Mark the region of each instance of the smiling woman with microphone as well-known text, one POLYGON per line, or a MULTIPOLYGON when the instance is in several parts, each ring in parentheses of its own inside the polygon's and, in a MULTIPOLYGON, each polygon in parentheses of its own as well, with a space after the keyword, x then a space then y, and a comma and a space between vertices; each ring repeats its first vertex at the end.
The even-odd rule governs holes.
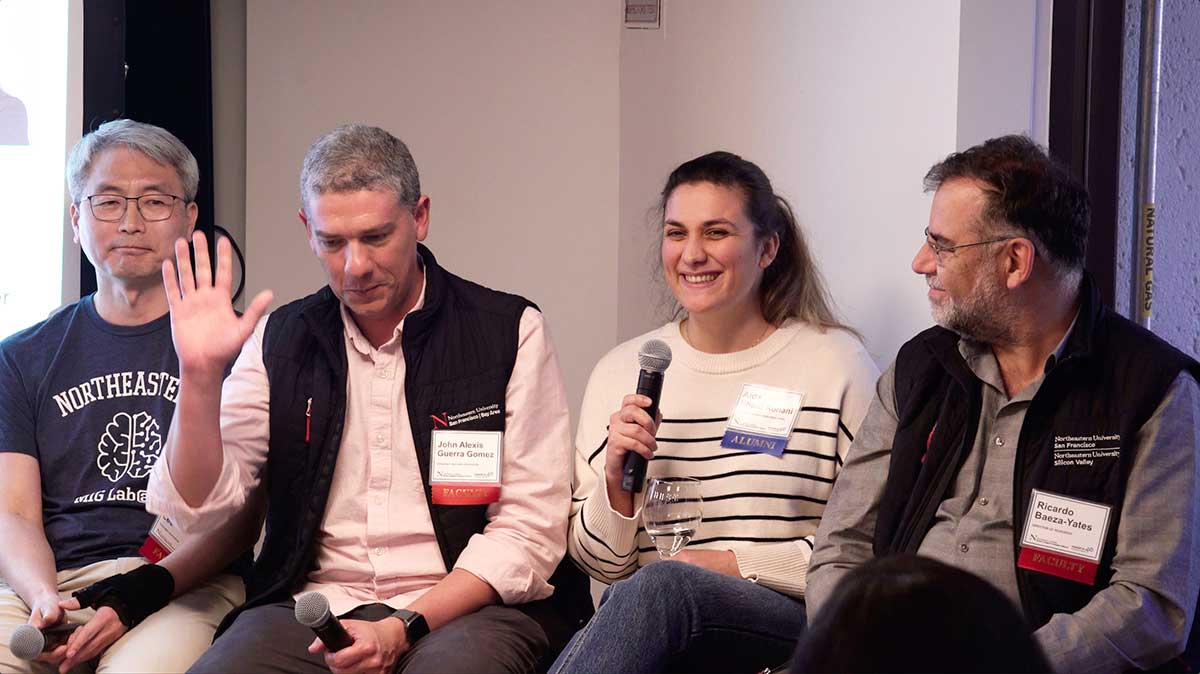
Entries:
POLYGON ((838 322, 791 209, 758 166, 733 154, 717 151, 682 164, 670 176, 660 196, 662 273, 678 305, 677 320, 621 345, 604 356, 592 372, 580 413, 569 553, 594 578, 611 584, 593 620, 576 635, 555 664, 555 672, 752 671, 786 661, 805 622, 805 571, 820 516, 851 441, 873 395, 878 370, 854 331, 838 322), (642 523, 643 489, 627 476, 626 465, 643 461, 646 479, 695 477, 702 502, 702 523, 673 542, 689 546, 662 562, 642 523), (669 367, 657 370, 662 392, 656 397, 631 393, 664 354, 669 367))

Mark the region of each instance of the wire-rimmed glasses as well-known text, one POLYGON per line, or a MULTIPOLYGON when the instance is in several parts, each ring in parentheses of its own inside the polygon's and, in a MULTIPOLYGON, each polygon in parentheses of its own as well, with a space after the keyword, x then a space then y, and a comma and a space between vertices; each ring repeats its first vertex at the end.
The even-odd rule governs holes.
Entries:
POLYGON ((959 249, 971 247, 993 243, 1007 241, 1022 237, 1014 236, 1002 237, 950 246, 945 246, 937 243, 931 235, 927 226, 924 231, 926 245, 933 251, 938 264, 944 264, 947 258, 955 253, 959 249), (946 254, 945 258, 942 254, 946 254))

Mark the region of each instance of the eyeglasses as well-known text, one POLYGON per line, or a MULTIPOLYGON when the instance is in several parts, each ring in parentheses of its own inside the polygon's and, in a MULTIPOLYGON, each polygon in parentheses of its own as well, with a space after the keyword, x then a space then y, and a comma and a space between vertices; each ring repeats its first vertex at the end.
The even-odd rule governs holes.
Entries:
POLYGON ((938 264, 944 264, 947 258, 958 250, 964 248, 1012 240, 1020 237, 1015 236, 1003 237, 969 243, 960 244, 952 246, 944 246, 936 242, 931 236, 928 227, 924 231, 927 246, 932 250, 935 255, 938 264))
POLYGON ((137 203, 137 209, 144 221, 161 221, 170 218, 174 210, 175 201, 183 201, 183 197, 166 194, 147 194, 136 197, 128 197, 116 194, 96 194, 84 198, 89 202, 92 214, 97 219, 103 221, 119 221, 125 216, 129 200, 137 203))

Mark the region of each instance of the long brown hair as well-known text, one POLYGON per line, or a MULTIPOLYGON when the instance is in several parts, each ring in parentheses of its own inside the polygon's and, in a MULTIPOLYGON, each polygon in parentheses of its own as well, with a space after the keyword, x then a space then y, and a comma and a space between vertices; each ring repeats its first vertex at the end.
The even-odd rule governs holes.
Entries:
POLYGON ((857 331, 837 320, 831 299, 792 209, 787 200, 776 194, 769 179, 757 165, 729 152, 718 151, 684 162, 671 173, 661 193, 659 212, 664 213, 668 199, 675 189, 683 184, 710 183, 734 190, 742 195, 744 211, 754 227, 755 237, 760 241, 775 233, 780 242, 778 253, 772 263, 764 270, 759 289, 762 314, 767 321, 777 326, 788 318, 795 318, 820 327, 846 330, 858 336, 857 331))

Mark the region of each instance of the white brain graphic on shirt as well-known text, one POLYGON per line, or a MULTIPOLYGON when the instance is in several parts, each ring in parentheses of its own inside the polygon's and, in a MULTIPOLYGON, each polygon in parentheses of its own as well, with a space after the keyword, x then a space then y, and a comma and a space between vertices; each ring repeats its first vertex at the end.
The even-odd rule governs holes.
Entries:
POLYGON ((126 475, 135 478, 144 478, 149 474, 161 451, 162 442, 159 423, 145 411, 131 415, 126 412, 118 412, 107 425, 98 445, 97 465, 104 476, 114 483, 126 475))

